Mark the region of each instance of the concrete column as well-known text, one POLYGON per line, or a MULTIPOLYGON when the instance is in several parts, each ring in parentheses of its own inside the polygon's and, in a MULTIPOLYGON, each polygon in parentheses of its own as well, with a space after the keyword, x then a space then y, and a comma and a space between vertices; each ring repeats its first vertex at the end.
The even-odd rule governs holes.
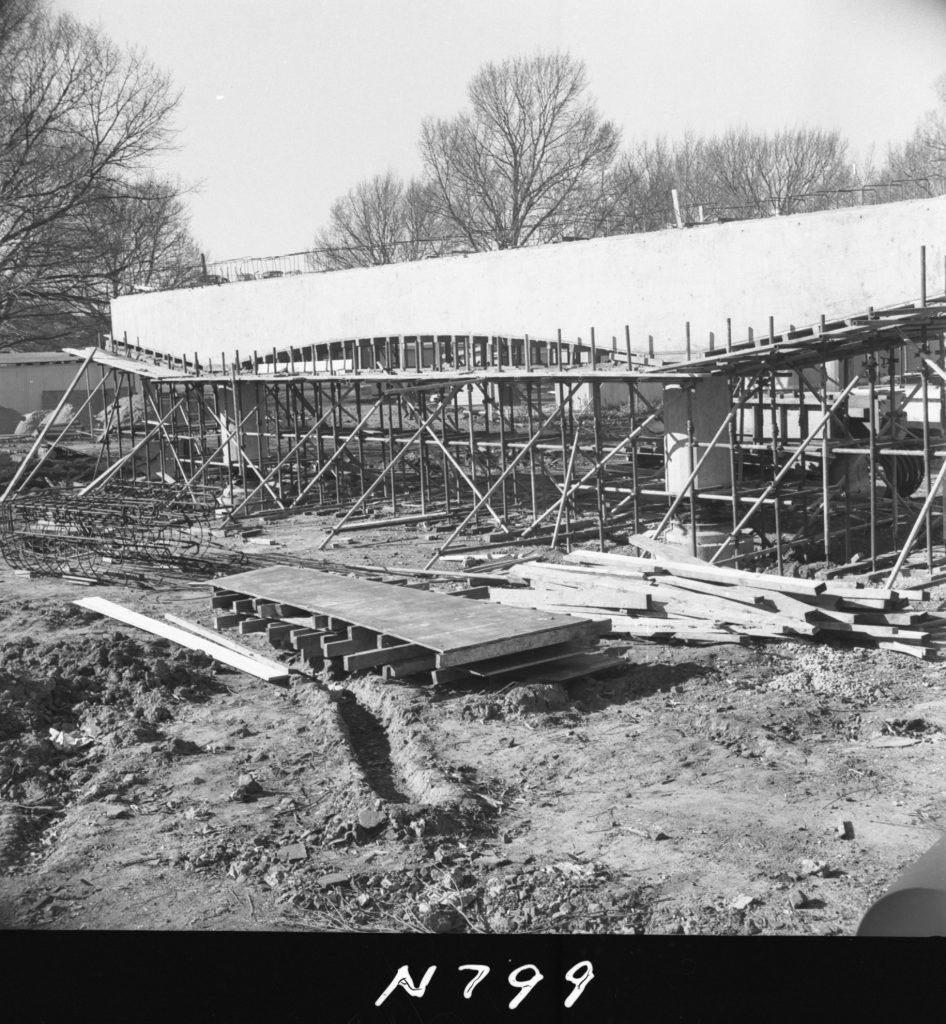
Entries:
MULTIPOLYGON (((694 448, 692 465, 688 449, 688 416, 690 409, 685 389, 677 384, 664 387, 664 403, 666 488, 669 493, 675 495, 681 492, 694 467, 705 452, 706 448, 694 448)), ((696 442, 707 443, 711 441, 731 407, 731 397, 727 379, 720 377, 709 377, 693 383, 692 406, 694 437, 696 442)), ((729 487, 731 482, 730 461, 727 448, 716 448, 706 459, 696 479, 698 488, 729 487)), ((728 435, 723 435, 722 442, 728 442, 728 435)))

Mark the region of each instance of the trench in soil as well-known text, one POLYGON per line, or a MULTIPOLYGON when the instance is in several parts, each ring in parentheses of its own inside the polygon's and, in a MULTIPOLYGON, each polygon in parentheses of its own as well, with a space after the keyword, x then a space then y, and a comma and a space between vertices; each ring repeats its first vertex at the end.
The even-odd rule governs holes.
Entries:
POLYGON ((386 730, 380 720, 361 704, 349 690, 338 694, 337 706, 350 736, 353 755, 364 773, 368 783, 379 797, 389 803, 407 803, 410 799, 405 793, 406 784, 397 771, 392 760, 390 744, 386 730))

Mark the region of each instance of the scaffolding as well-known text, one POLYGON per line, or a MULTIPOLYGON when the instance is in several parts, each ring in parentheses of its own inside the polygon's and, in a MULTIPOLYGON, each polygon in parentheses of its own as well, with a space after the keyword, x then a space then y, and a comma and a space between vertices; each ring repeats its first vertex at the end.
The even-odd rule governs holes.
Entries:
POLYGON ((721 565, 769 567, 785 574, 800 562, 822 562, 829 575, 857 571, 892 582, 912 557, 932 576, 944 559, 943 524, 946 519, 946 295, 927 297, 924 250, 920 300, 775 333, 771 317, 768 332, 733 342, 732 329, 699 353, 687 328, 686 359, 670 363, 655 358, 652 338, 634 351, 629 331, 602 344, 592 328, 586 341, 463 333, 347 339, 214 360, 174 358, 116 339, 74 354, 83 358, 75 381, 0 497, 0 504, 21 501, 42 478, 40 471, 58 437, 85 419, 99 455, 96 476, 79 492, 85 497, 111 485, 156 482, 198 505, 212 492, 219 509, 232 519, 309 512, 326 526, 321 548, 343 532, 375 526, 441 521, 442 538, 428 568, 445 555, 520 545, 561 545, 679 531, 693 553, 721 565), (64 425, 54 426, 75 388, 87 396, 64 425), (93 417, 91 401, 100 390, 116 396, 104 412, 93 417))

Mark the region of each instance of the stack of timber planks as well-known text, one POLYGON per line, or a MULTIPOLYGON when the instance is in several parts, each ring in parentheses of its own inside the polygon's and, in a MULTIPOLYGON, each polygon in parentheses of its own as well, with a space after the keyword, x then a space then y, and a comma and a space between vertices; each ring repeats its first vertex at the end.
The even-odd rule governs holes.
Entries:
POLYGON ((929 592, 918 590, 890 590, 817 580, 798 579, 719 567, 693 559, 679 561, 664 557, 641 558, 611 553, 574 550, 559 564, 532 562, 511 567, 508 581, 528 584, 528 589, 489 588, 489 600, 506 605, 581 615, 611 616, 613 633, 637 638, 689 640, 704 643, 739 643, 752 639, 844 640, 928 660, 946 640, 946 617, 917 609, 917 603, 929 600, 929 592))
POLYGON ((460 601, 452 596, 309 569, 280 565, 209 581, 216 590, 211 600, 217 629, 237 627, 241 634, 263 632, 274 646, 297 651, 307 669, 329 668, 349 673, 373 671, 387 679, 425 676, 435 683, 521 680, 541 673, 542 681, 563 681, 618 667, 622 664, 614 652, 591 652, 601 636, 612 630, 609 616, 593 619, 526 609, 514 612, 497 608, 487 600, 487 588, 470 588, 459 593, 460 601))

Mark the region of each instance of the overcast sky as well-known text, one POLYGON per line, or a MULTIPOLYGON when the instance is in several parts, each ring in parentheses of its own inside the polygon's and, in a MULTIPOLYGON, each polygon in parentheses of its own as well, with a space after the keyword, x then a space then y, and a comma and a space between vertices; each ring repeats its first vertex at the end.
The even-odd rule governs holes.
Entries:
POLYGON ((200 187, 190 201, 193 233, 211 259, 275 255, 308 249, 333 200, 361 179, 392 169, 407 178, 420 172, 417 138, 424 116, 450 116, 462 109, 468 80, 483 62, 541 50, 564 49, 587 64, 590 88, 602 114, 621 127, 625 142, 742 126, 765 131, 800 125, 841 130, 852 144, 852 159, 860 160, 873 144, 877 157, 910 134, 919 116, 934 105, 933 82, 946 68, 946 0, 265 0, 53 0, 54 6, 98 25, 118 43, 138 45, 184 92, 177 118, 179 147, 162 169, 200 187))

